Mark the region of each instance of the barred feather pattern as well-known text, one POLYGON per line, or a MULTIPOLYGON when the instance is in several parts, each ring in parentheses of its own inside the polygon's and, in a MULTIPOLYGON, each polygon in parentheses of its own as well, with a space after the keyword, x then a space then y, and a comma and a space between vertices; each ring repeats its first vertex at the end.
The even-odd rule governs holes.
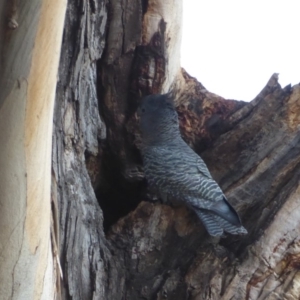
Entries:
POLYGON ((246 234, 247 230, 243 227, 237 214, 234 210, 229 212, 235 214, 239 224, 232 224, 214 212, 210 211, 215 203, 219 201, 223 201, 224 195, 221 189, 218 185, 212 178, 204 162, 180 137, 180 140, 174 140, 166 146, 158 145, 145 147, 143 152, 145 175, 150 185, 161 193, 167 195, 168 199, 172 198, 183 202, 195 211, 210 235, 215 236, 221 236, 225 232, 233 234, 246 234))
MULTIPOLYGON (((226 198, 221 189, 212 177, 204 161, 185 143, 181 137, 178 125, 177 113, 174 118, 175 109, 172 111, 168 105, 160 107, 159 113, 150 111, 149 115, 143 120, 142 143, 142 152, 145 176, 150 186, 157 191, 168 198, 183 202, 195 212, 204 225, 210 235, 215 236, 220 236, 225 232, 233 234, 246 234, 247 230, 242 225, 239 216, 232 206, 227 202, 226 198), (147 124, 147 120, 151 120, 151 124, 147 124)), ((160 99, 162 104, 164 99, 160 99)))

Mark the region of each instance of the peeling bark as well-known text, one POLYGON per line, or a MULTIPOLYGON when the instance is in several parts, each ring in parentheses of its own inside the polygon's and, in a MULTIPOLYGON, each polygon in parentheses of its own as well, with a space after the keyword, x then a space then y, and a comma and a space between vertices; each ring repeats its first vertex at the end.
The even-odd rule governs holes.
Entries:
MULTIPOLYGON (((228 237, 219 241, 210 240, 203 233, 200 224, 191 213, 181 208, 171 208, 166 206, 143 203, 132 213, 114 225, 108 237, 125 255, 125 266, 130 266, 129 271, 130 284, 136 287, 135 292, 131 291, 127 299, 136 299, 140 297, 162 299, 166 297, 173 299, 286 299, 299 299, 299 239, 298 232, 300 224, 298 208, 299 204, 299 151, 300 144, 299 125, 291 127, 300 104, 299 86, 280 88, 275 74, 257 99, 241 108, 226 118, 226 114, 223 122, 230 124, 234 119, 234 126, 224 126, 228 130, 216 138, 212 138, 212 144, 202 154, 214 176, 221 185, 230 200, 240 213, 249 234, 244 237, 228 237)), ((204 126, 200 129, 209 136, 211 128, 204 126)), ((184 119, 189 120, 189 114, 184 112, 184 119)), ((182 129, 186 131, 186 122, 182 122, 182 129)), ((198 113, 190 108, 189 113, 198 113)), ((193 143, 198 144, 196 140, 187 140, 193 143)), ((196 103, 201 106, 201 101, 196 103)))
POLYGON ((64 299, 103 299, 107 297, 114 299, 114 290, 110 291, 108 285, 110 277, 118 279, 117 269, 118 263, 113 260, 107 246, 102 225, 103 221, 102 212, 96 198, 85 162, 89 161, 89 157, 96 157, 101 153, 97 142, 105 138, 105 126, 101 119, 99 114, 96 81, 96 65, 103 52, 107 14, 106 2, 80 2, 70 1, 68 5, 62 49, 57 92, 54 122, 55 126, 53 141, 53 180, 57 187, 57 198, 59 213, 61 259, 63 269, 64 279, 62 287, 62 294, 64 299))
POLYGON ((55 127, 53 138, 53 168, 56 185, 59 214, 61 259, 64 274, 63 299, 299 299, 299 239, 297 234, 300 218, 297 210, 299 194, 299 86, 281 88, 275 73, 262 91, 251 103, 224 99, 210 92, 181 68, 179 62, 181 14, 181 1, 133 1, 116 0, 107 2, 80 2, 80 6, 69 0, 62 51, 54 121, 55 127), (186 207, 174 207, 142 201, 149 198, 143 176, 141 159, 139 151, 140 139, 135 111, 141 96, 152 93, 172 91, 180 119, 180 125, 183 137, 205 160, 215 179, 219 182, 233 205, 237 208, 249 233, 246 237, 229 236, 223 239, 210 239, 198 219, 186 207))
POLYGON ((300 292, 300 242, 298 234, 300 226, 299 204, 300 156, 300 85, 282 87, 278 84, 278 76, 274 74, 260 94, 250 103, 225 99, 206 90, 204 86, 180 67, 181 18, 182 2, 173 0, 134 0, 68 1, 59 66, 58 61, 65 2, 37 1, 0 2, 0 14, 3 20, 0 32, 1 75, 0 116, 0 224, 0 296, 5 299, 236 299, 298 299, 300 292), (155 196, 149 195, 143 175, 137 117, 135 112, 141 97, 149 93, 173 93, 183 137, 203 158, 230 201, 238 211, 249 234, 241 237, 231 235, 221 239, 210 238, 195 215, 185 207, 173 207, 154 202, 155 196), (52 184, 50 200, 50 150, 52 146, 52 184), (54 111, 52 145, 51 140, 53 104, 55 87, 56 94, 54 111))

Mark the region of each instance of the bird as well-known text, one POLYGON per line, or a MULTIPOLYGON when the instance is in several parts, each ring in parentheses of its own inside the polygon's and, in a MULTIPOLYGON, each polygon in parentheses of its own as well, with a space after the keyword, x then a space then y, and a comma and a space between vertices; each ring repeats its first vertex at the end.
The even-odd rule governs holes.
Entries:
POLYGON ((144 174, 150 188, 157 193, 163 202, 181 202, 194 211, 205 227, 209 235, 216 237, 223 236, 225 232, 236 235, 242 235, 247 234, 247 230, 243 226, 240 218, 236 211, 228 201, 226 197, 217 183, 212 177, 205 163, 199 155, 191 148, 187 144, 182 138, 180 133, 178 115, 175 108, 171 94, 155 94, 147 96, 142 99, 138 109, 138 114, 140 119, 141 145, 141 153, 143 162, 144 174))

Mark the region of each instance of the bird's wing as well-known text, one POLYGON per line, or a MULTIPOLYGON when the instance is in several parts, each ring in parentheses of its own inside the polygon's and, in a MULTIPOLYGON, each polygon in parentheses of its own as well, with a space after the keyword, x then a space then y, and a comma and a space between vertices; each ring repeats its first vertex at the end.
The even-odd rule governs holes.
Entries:
POLYGON ((204 177, 212 179, 212 177, 205 163, 199 155, 182 140, 181 144, 180 142, 181 154, 183 163, 190 166, 194 166, 194 167, 200 175, 204 176, 204 177))
POLYGON ((219 223, 210 212, 202 210, 197 210, 196 213, 202 222, 206 229, 208 233, 212 236, 222 236, 224 231, 222 227, 219 224, 219 223))
POLYGON ((187 197, 195 199, 206 199, 209 204, 207 208, 209 209, 213 203, 223 199, 223 193, 218 185, 211 176, 203 160, 186 144, 182 143, 179 148, 177 144, 173 148, 169 147, 153 147, 143 154, 147 158, 148 152, 150 157, 156 156, 157 160, 145 160, 145 164, 147 164, 147 171, 152 174, 147 179, 150 185, 161 187, 177 198, 187 197))
POLYGON ((199 172, 204 176, 208 178, 212 179, 212 177, 206 165, 202 159, 198 156, 196 159, 196 165, 198 169, 199 172))

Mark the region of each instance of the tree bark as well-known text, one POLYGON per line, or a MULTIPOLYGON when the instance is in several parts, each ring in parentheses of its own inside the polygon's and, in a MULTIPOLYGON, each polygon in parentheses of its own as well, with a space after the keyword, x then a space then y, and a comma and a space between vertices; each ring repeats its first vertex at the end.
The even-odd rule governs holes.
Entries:
POLYGON ((299 242, 297 231, 300 219, 296 208, 299 201, 299 135, 298 130, 299 86, 281 88, 275 73, 261 93, 250 103, 224 99, 206 90, 202 85, 180 68, 179 58, 181 18, 181 1, 124 1, 117 0, 98 4, 83 3, 81 8, 69 1, 63 49, 62 54, 55 115, 54 148, 54 170, 58 191, 61 232, 61 253, 65 279, 63 297, 77 299, 299 299, 299 274, 298 270, 299 242), (148 93, 173 92, 179 116, 183 137, 204 158, 212 173, 241 215, 249 234, 245 237, 229 237, 219 240, 210 239, 195 216, 184 207, 174 208, 156 203, 143 202, 148 197, 143 177, 139 150, 140 140, 135 112, 140 97, 148 93))
POLYGON ((122 0, 68 1, 61 48, 60 42, 65 9, 63 2, 44 0, 21 4, 17 15, 15 8, 0 6, 0 14, 5 17, 8 28, 0 32, 2 64, 0 110, 0 199, 1 228, 0 237, 0 295, 4 299, 121 299, 300 299, 300 242, 298 234, 300 223, 299 203, 300 86, 282 88, 278 82, 278 75, 274 74, 260 94, 250 103, 224 99, 206 90, 204 86, 180 67, 181 18, 182 2, 173 0, 126 1, 122 0), (149 93, 173 93, 180 121, 181 133, 188 144, 204 159, 213 175, 239 213, 249 234, 245 236, 230 236, 220 239, 210 238, 195 215, 184 206, 174 207, 160 204, 148 191, 142 168, 138 122, 135 112, 141 97, 149 93), (53 119, 51 197, 50 201, 50 157, 52 122, 53 119), (52 105, 56 86, 54 114, 52 105), (58 68, 59 47, 62 51, 58 68), (33 24, 29 31, 26 24, 33 24), (55 79, 58 70, 57 87, 55 79))
POLYGON ((1 68, 0 81, 0 171, 0 286, 0 299, 56 299, 57 293, 57 277, 56 273, 59 261, 50 238, 51 222, 50 190, 51 184, 51 140, 56 83, 66 2, 49 0, 37 1, 0 1, 0 18, 1 22, 0 39, 1 68))

